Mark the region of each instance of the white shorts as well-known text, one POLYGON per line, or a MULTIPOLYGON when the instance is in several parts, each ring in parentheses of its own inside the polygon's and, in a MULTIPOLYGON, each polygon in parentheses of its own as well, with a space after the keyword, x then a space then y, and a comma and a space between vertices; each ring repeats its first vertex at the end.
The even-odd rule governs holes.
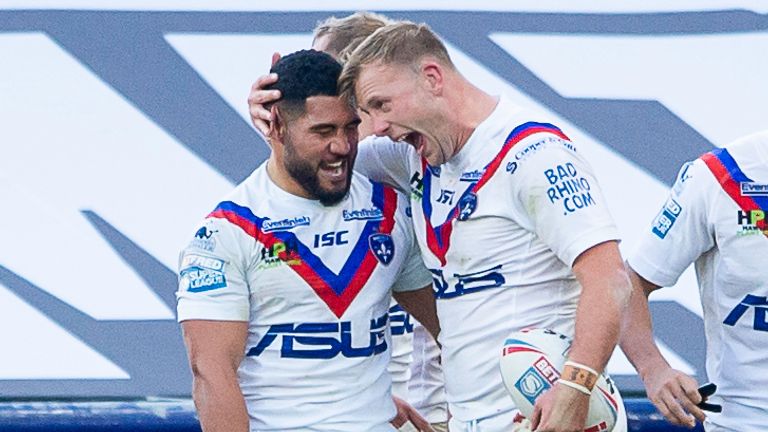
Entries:
POLYGON ((512 410, 483 418, 466 421, 462 421, 452 417, 448 423, 448 428, 449 432, 508 432, 515 431, 514 426, 514 422, 519 410, 512 410))
MULTIPOLYGON (((515 421, 519 411, 513 410, 487 417, 466 422, 453 418, 449 419, 449 432, 528 432, 531 430, 518 422, 515 421)), ((618 414, 617 423, 611 432, 627 432, 628 428, 627 424, 626 409, 620 409, 618 414)))

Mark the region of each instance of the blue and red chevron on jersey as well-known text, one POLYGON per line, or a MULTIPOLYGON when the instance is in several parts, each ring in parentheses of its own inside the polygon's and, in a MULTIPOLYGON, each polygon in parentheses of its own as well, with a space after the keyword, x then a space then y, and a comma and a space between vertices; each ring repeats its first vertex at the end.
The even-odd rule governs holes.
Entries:
POLYGON ((375 233, 391 234, 394 227, 394 216, 397 205, 397 196, 393 189, 374 183, 372 198, 373 205, 381 209, 384 216, 382 220, 371 220, 366 223, 356 243, 338 275, 332 271, 305 245, 291 231, 264 232, 261 227, 265 219, 254 215, 250 209, 228 201, 220 203, 208 217, 224 219, 237 226, 269 249, 279 242, 296 245, 296 251, 281 251, 278 257, 283 261, 290 261, 289 265, 316 293, 335 315, 340 318, 367 282, 379 262, 369 247, 368 238, 375 233))
MULTIPOLYGON (((744 196, 741 194, 740 183, 753 181, 745 175, 728 151, 724 148, 720 148, 712 151, 701 156, 702 161, 705 163, 723 189, 743 211, 748 212, 755 210, 768 212, 768 197, 756 196, 744 196)), ((765 232, 768 225, 764 219, 756 221, 756 226, 765 232)))
MULTIPOLYGON (((431 222, 432 207, 431 198, 431 186, 432 174, 427 165, 426 159, 422 158, 423 183, 424 187, 422 206, 426 224, 427 244, 430 250, 439 260, 442 266, 446 265, 446 255, 449 248, 453 222, 459 216, 459 203, 448 213, 446 221, 434 228, 431 222)), ((478 181, 471 183, 462 195, 462 197, 469 193, 476 194, 487 183, 497 170, 508 153, 517 143, 534 134, 541 133, 550 133, 568 141, 571 141, 561 130, 552 124, 546 123, 527 122, 514 128, 507 138, 499 153, 486 166, 481 177, 478 181)))

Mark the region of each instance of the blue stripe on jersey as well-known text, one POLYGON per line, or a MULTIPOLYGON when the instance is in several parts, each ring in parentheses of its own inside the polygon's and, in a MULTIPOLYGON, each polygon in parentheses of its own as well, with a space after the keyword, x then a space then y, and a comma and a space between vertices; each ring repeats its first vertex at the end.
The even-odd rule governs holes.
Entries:
MULTIPOLYGON (((733 180, 739 183, 744 182, 754 182, 750 178, 746 176, 730 153, 724 148, 718 148, 711 152, 723 165, 727 170, 733 180)), ((762 196, 749 196, 763 211, 768 211, 768 197, 762 196)))

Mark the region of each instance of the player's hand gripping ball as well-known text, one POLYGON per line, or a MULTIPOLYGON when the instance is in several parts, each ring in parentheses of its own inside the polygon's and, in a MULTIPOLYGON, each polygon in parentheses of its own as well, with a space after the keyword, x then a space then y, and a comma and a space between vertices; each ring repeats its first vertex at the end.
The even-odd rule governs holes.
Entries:
MULTIPOLYGON (((545 329, 528 329, 511 333, 505 341, 500 362, 500 369, 504 384, 521 413, 528 418, 532 416, 536 399, 547 390, 554 386, 561 374, 571 346, 571 339, 554 331, 545 329)), ((607 374, 603 373, 598 378, 597 382, 591 392, 589 410, 584 432, 594 432, 611 431, 616 423, 620 410, 624 410, 622 398, 616 386, 607 374)))

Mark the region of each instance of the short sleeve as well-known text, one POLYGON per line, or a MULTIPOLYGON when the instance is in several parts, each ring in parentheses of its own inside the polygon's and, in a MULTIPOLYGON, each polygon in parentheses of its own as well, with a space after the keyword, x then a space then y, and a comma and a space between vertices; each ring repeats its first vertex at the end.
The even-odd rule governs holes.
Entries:
POLYGON ((618 231, 608 210, 607 204, 590 166, 571 144, 558 138, 546 137, 546 134, 536 134, 537 139, 541 139, 543 144, 530 154, 521 162, 515 173, 511 176, 514 208, 523 226, 530 229, 566 264, 571 267, 578 256, 588 249, 602 242, 619 239, 618 231))
POLYGON ((409 193, 409 172, 408 157, 409 145, 405 143, 399 143, 385 137, 370 136, 359 143, 357 156, 355 164, 355 170, 375 181, 387 184, 404 193, 409 193))
POLYGON ((643 230, 638 246, 629 257, 628 261, 631 268, 646 280, 658 286, 670 286, 675 284, 685 269, 699 257, 714 246, 714 234, 708 221, 709 201, 713 196, 712 191, 713 177, 702 160, 686 163, 682 168, 668 198, 655 218, 651 226, 643 230))
POLYGON ((180 253, 179 264, 179 284, 177 294, 177 305, 178 321, 195 320, 249 321, 249 291, 243 256, 242 234, 238 232, 238 228, 224 220, 212 217, 205 220, 192 238, 188 246, 180 253))
MULTIPOLYGON (((403 219, 405 223, 404 229, 407 233, 408 241, 404 243, 408 248, 407 255, 400 273, 392 288, 394 292, 401 292, 414 291, 432 284, 432 278, 431 274, 426 267, 421 256, 420 249, 416 240, 413 225, 408 215, 407 219, 403 219)), ((402 197, 400 197, 400 206, 404 207, 408 205, 407 201, 402 197)))

